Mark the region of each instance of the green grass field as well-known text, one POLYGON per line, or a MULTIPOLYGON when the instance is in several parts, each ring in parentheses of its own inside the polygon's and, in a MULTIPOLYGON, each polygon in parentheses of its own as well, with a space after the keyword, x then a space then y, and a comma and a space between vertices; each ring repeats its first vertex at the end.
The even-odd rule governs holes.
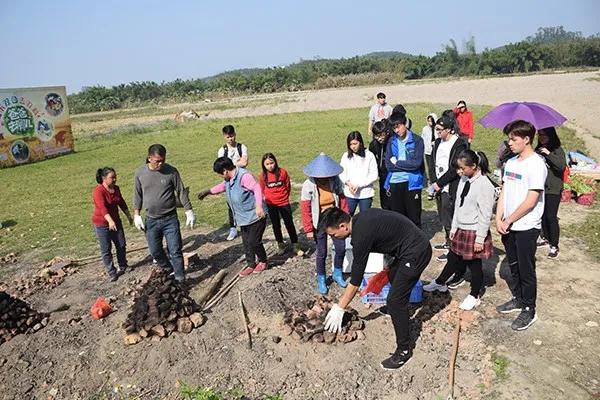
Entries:
MULTIPOLYGON (((5 226, 0 232, 0 254, 32 252, 35 259, 48 259, 56 256, 75 257, 94 254, 97 250, 91 224, 92 203, 91 192, 95 185, 95 172, 98 167, 111 166, 117 170, 119 185, 131 208, 133 174, 144 163, 147 147, 154 143, 161 143, 167 147, 167 161, 178 168, 186 185, 190 187, 191 198, 200 223, 215 228, 223 226, 227 219, 225 203, 221 197, 211 197, 200 203, 196 198, 196 192, 219 182, 219 178, 211 170, 218 149, 223 143, 221 129, 224 124, 234 124, 239 141, 247 145, 250 153, 250 170, 256 174, 260 172, 260 156, 266 152, 273 152, 278 158, 280 165, 288 170, 294 183, 301 183, 305 178, 302 167, 322 151, 338 160, 345 149, 345 138, 351 130, 366 131, 368 109, 348 109, 327 112, 312 112, 164 125, 131 130, 99 137, 77 139, 76 153, 38 163, 0 170, 0 180, 2 184, 2 206, 0 218, 5 226)), ((476 137, 472 148, 485 151, 492 160, 502 137, 501 130, 485 129, 476 124, 476 137)), ((419 134, 429 111, 439 114, 450 105, 407 104, 406 107, 414 124, 413 130, 419 134)), ((571 130, 560 128, 559 133, 566 149, 583 149, 584 145, 571 130)), ((472 110, 477 120, 488 111, 488 107, 472 106, 472 110)), ((128 226, 125 231, 129 238, 142 235, 128 226)), ((294 201, 298 199, 299 189, 294 192, 294 201)))

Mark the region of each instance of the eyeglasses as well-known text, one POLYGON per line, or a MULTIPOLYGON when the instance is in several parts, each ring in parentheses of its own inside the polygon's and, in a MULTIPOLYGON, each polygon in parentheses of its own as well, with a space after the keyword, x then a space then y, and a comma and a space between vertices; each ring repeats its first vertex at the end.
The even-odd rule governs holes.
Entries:
POLYGON ((436 126, 435 130, 436 132, 440 132, 445 130, 449 128, 437 128, 436 126))

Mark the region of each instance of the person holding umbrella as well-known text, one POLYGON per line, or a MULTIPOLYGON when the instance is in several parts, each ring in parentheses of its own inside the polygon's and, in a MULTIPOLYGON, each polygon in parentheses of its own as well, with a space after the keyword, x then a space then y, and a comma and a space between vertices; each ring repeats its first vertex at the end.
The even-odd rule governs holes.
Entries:
POLYGON ((561 146, 561 142, 554 127, 549 127, 538 130, 538 144, 535 151, 544 158, 547 168, 547 176, 544 191, 544 210, 542 218, 542 230, 541 245, 549 244, 549 249, 548 258, 555 259, 559 256, 559 241, 560 229, 557 215, 563 188, 563 173, 566 166, 566 159, 565 154, 561 146))

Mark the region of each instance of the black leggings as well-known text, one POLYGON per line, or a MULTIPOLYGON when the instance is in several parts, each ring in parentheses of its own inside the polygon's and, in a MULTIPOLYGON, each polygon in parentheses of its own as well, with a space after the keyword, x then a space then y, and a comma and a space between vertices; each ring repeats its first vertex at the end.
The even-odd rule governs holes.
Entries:
POLYGON ((240 227, 245 255, 247 265, 251 268, 255 267, 256 260, 258 259, 258 262, 267 262, 267 255, 262 242, 262 237, 266 227, 266 218, 262 218, 257 221, 249 225, 243 226, 240 227))
POLYGON ((550 246, 558 247, 559 243, 560 229, 557 215, 560 203, 561 195, 549 194, 545 194, 545 201, 544 210, 542 218, 542 236, 549 242, 550 246))
POLYGON ((298 242, 298 238, 296 230, 293 222, 291 206, 289 204, 284 206, 279 206, 271 205, 267 204, 268 214, 272 224, 274 234, 277 242, 279 243, 283 243, 283 237, 282 233, 280 217, 283 219, 285 226, 290 238, 290 241, 294 244, 298 242))
POLYGON ((482 260, 478 258, 470 260, 465 260, 459 255, 450 250, 447 256, 447 262, 439 277, 434 281, 440 285, 444 285, 453 274, 457 272, 462 276, 466 272, 466 268, 469 267, 471 274, 471 288, 470 295, 478 299, 483 283, 482 260))

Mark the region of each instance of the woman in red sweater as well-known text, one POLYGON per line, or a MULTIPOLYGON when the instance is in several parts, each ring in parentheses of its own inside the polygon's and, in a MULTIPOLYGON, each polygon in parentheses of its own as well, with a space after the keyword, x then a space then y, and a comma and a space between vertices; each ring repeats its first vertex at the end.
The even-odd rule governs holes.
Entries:
POLYGON ((457 105, 453 110, 456 119, 459 126, 460 134, 471 144, 474 138, 474 125, 473 116, 472 112, 467 109, 466 101, 460 100, 457 105))
POLYGON ((298 243, 298 236, 293 221, 291 208, 289 198, 291 191, 291 184, 289 176, 286 170, 279 167, 275 156, 271 153, 267 153, 263 155, 261 164, 263 173, 261 174, 259 182, 264 194, 269 216, 273 227, 273 231, 278 245, 278 255, 284 254, 286 249, 281 229, 280 216, 283 220, 296 254, 301 255, 302 251, 298 243))
POLYGON ((120 207, 124 214, 126 215, 130 225, 133 223, 133 219, 123 198, 119 188, 116 184, 117 176, 115 170, 109 167, 105 167, 97 170, 96 177, 98 184, 93 191, 93 197, 94 209, 92 218, 95 232, 99 243, 103 263, 111 281, 116 281, 120 275, 124 273, 127 267, 126 250, 126 244, 124 232, 118 209, 120 207), (112 243, 114 243, 116 250, 119 269, 115 268, 111 251, 112 243))

